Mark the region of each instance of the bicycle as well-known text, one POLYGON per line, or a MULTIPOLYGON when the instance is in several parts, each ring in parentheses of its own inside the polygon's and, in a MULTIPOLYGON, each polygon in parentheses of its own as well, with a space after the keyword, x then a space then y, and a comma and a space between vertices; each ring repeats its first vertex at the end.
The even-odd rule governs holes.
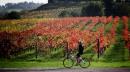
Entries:
POLYGON ((63 61, 63 66, 67 68, 69 68, 73 67, 75 63, 73 62, 76 62, 76 64, 83 68, 88 68, 90 65, 90 60, 88 58, 84 58, 80 57, 78 62, 78 60, 77 60, 76 56, 75 56, 71 54, 67 56, 63 61))

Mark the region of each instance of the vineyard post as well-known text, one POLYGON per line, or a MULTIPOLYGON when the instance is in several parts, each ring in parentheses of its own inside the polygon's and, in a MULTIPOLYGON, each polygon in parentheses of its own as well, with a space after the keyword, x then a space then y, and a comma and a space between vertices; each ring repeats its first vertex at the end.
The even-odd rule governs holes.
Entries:
MULTIPOLYGON (((130 43, 130 32, 128 35, 128 43, 130 43)), ((130 45, 128 46, 129 48, 128 47, 129 50, 129 59, 130 57, 130 45)))
POLYGON ((36 61, 38 56, 38 50, 36 45, 35 49, 36 47, 36 52, 35 50, 36 56, 36 61))
POLYGON ((66 55, 68 59, 69 53, 68 42, 66 41, 64 41, 64 58, 66 55))
POLYGON ((100 54, 100 49, 99 51, 100 45, 99 39, 98 37, 97 41, 98 53, 97 57, 99 58, 100 54))
POLYGON ((36 40, 37 40, 36 43, 36 52, 35 50, 36 54, 36 60, 38 57, 38 51, 39 41, 42 40, 41 36, 38 36, 36 40))
MULTIPOLYGON (((36 42, 35 51, 35 57, 37 61, 38 53, 38 44, 39 38, 36 38, 36 42)), ((37 35, 36 34, 36 36, 37 36, 37 35)))

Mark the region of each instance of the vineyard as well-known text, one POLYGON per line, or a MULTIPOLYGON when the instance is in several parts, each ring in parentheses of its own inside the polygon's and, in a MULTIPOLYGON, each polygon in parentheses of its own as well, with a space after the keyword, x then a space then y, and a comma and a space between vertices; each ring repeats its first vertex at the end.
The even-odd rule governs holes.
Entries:
POLYGON ((0 20, 0 57, 4 58, 15 59, 19 58, 23 59, 26 58, 30 59, 36 57, 36 58, 40 57, 55 58, 63 58, 64 56, 64 51, 67 46, 71 52, 76 53, 79 39, 80 40, 82 40, 85 47, 85 53, 84 51, 85 56, 92 57, 96 59, 97 59, 97 54, 99 54, 101 60, 129 60, 130 58, 130 27, 129 18, 125 16, 121 17, 117 16, 113 18, 112 16, 106 17, 100 17, 96 16, 98 17, 78 17, 58 18, 51 18, 35 19, 31 19, 11 20, 0 20), (99 44, 98 42, 99 39, 99 44))

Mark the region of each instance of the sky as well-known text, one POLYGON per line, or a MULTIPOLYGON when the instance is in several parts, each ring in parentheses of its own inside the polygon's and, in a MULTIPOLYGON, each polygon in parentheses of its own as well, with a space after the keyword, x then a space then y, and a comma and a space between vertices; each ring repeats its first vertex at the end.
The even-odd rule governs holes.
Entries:
POLYGON ((0 0, 0 5, 5 5, 7 3, 13 3, 24 2, 25 1, 29 2, 42 3, 47 3, 49 1, 47 0, 0 0))

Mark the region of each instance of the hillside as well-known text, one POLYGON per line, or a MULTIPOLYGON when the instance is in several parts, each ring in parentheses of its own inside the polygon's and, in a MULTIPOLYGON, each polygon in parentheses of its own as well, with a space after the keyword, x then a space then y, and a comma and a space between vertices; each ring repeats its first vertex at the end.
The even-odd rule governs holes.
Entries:
POLYGON ((50 17, 54 18, 52 17, 58 17, 59 14, 63 11, 72 11, 79 12, 80 14, 81 10, 82 7, 84 5, 86 4, 82 4, 82 6, 80 6, 78 5, 81 5, 77 3, 73 4, 69 4, 69 6, 67 3, 67 5, 63 3, 64 4, 49 4, 43 5, 36 9, 32 11, 30 11, 24 14, 23 17, 24 18, 29 18, 27 17, 32 18, 38 18, 47 17, 52 18, 50 17))
POLYGON ((41 6, 36 9, 29 11, 26 12, 22 14, 22 18, 50 18, 65 17, 74 17, 78 16, 76 17, 83 16, 105 16, 103 15, 108 16, 129 16, 130 14, 130 1, 126 0, 123 1, 119 0, 97 0, 99 1, 95 0, 85 0, 87 1, 81 0, 83 1, 77 0, 49 0, 49 3, 41 6))
POLYGON ((99 1, 91 1, 87 2, 83 2, 69 3, 65 4, 67 3, 49 3, 41 6, 36 9, 33 10, 25 13, 22 15, 22 18, 44 18, 42 17, 47 18, 52 18, 59 17, 60 14, 64 11, 66 11, 70 13, 73 12, 80 15, 83 7, 89 5, 90 3, 94 3, 101 4, 101 2, 99 1))

